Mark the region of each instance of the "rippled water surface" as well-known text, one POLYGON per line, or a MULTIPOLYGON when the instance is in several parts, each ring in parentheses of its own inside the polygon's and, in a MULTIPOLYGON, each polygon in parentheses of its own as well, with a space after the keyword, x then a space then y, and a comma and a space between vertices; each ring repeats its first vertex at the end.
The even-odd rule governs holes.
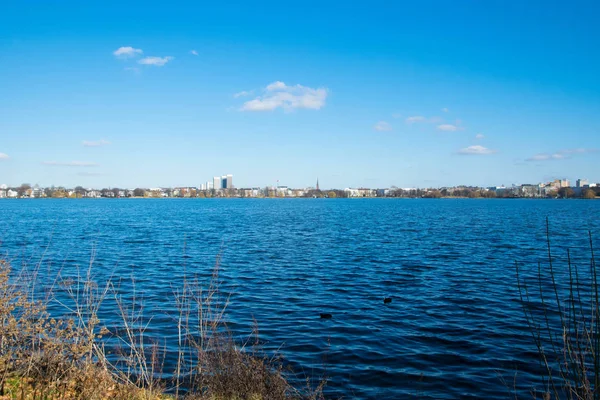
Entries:
MULTIPOLYGON (((295 370, 319 377, 326 366, 329 394, 346 398, 506 398, 514 389, 523 395, 537 383, 535 349, 522 317, 515 277, 514 260, 533 266, 545 257, 545 218, 549 216, 557 262, 564 260, 564 248, 570 246, 575 263, 589 263, 588 229, 600 237, 600 201, 508 200, 284 199, 280 200, 211 199, 99 200, 0 200, 0 248, 17 265, 44 260, 42 273, 53 274, 61 267, 63 274, 74 273, 76 266, 85 267, 95 252, 93 271, 97 280, 135 280, 136 290, 143 294, 147 313, 159 315, 173 311, 172 292, 186 275, 210 276, 218 253, 222 255, 223 289, 232 293, 226 317, 237 339, 248 338, 255 318, 267 351, 280 350, 295 370), (333 319, 320 320, 319 313, 332 313, 333 319), (384 297, 393 297, 392 304, 383 304, 384 297)), ((176 334, 172 322, 158 318, 151 334, 161 338, 176 334)), ((116 311, 109 309, 103 313, 105 323, 117 322, 116 311)))

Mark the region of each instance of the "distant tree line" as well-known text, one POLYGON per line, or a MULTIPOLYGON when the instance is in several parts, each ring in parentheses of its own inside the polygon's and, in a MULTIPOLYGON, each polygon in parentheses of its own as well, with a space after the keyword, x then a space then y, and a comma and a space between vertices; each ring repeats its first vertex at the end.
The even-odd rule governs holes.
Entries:
POLYGON ((441 189, 412 189, 408 190, 397 188, 391 190, 386 197, 420 198, 440 198, 445 197, 468 198, 496 198, 497 196, 495 191, 478 188, 464 187, 466 188, 457 188, 449 189, 445 188, 441 189))
MULTIPOLYGON (((124 197, 169 197, 192 198, 231 197, 287 197, 286 191, 267 187, 252 195, 248 193, 248 189, 200 190, 196 188, 174 188, 156 189, 138 188, 131 190, 116 188, 105 188, 98 190, 90 190, 78 185, 73 189, 53 186, 41 189, 37 185, 33 186, 24 182, 21 186, 8 188, 8 189, 17 192, 18 197, 30 197, 36 191, 36 197, 40 196, 50 198, 72 198, 95 197, 115 198, 124 197)), ((393 187, 390 189, 373 191, 369 197, 376 195, 377 197, 416 198, 504 198, 541 197, 538 193, 534 196, 521 192, 521 187, 508 188, 496 191, 483 189, 478 187, 461 187, 434 189, 404 189, 393 187)), ((593 199, 600 196, 600 187, 586 188, 576 192, 572 187, 565 187, 557 190, 547 190, 543 196, 550 198, 574 198, 593 199)), ((310 189, 303 192, 303 197, 314 198, 349 198, 349 192, 337 189, 325 190, 310 189)))

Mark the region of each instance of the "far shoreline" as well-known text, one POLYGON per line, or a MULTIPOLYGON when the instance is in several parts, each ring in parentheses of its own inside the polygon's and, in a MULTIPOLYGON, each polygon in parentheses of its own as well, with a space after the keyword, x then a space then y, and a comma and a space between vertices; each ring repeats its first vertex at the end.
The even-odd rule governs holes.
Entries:
POLYGON ((211 200, 215 199, 222 200, 318 200, 397 200, 600 200, 600 197, 591 198, 589 199, 577 197, 578 198, 558 198, 536 197, 442 197, 437 198, 429 197, 337 197, 333 198, 323 197, 232 197, 111 197, 83 197, 79 198, 61 197, 36 197, 34 198, 0 198, 0 201, 5 200, 19 201, 32 200, 127 200, 211 200))

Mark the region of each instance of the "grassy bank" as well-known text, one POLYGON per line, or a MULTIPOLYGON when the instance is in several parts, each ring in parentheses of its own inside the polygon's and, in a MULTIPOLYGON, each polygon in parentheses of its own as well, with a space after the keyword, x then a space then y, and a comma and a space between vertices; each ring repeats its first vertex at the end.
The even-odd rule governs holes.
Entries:
POLYGON ((15 273, 7 261, 0 259, 0 399, 191 399, 231 400, 294 399, 321 399, 324 381, 314 387, 294 388, 286 378, 291 373, 284 368, 281 358, 274 356, 270 357, 255 348, 254 343, 238 345, 227 332, 223 317, 227 300, 220 297, 218 290, 218 267, 208 288, 203 288, 195 282, 187 282, 174 292, 173 300, 177 305, 178 313, 172 318, 179 331, 176 345, 168 348, 177 348, 176 354, 167 354, 167 348, 144 337, 149 324, 142 323, 137 305, 122 301, 110 283, 100 287, 91 278, 90 272, 74 280, 57 278, 54 287, 60 287, 70 300, 64 306, 68 317, 55 318, 48 313, 48 302, 59 301, 53 292, 37 293, 35 274, 15 273), (112 296, 117 303, 122 323, 118 330, 111 332, 97 316, 103 301, 112 296), (166 356, 176 357, 178 361, 174 371, 163 371, 166 356), (119 343, 118 348, 107 348, 107 337, 119 343))

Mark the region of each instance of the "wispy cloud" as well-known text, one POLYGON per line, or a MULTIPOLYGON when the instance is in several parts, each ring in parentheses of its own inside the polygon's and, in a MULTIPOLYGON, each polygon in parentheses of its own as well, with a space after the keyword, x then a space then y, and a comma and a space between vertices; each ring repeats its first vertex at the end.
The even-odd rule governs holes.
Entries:
POLYGON ((557 153, 550 154, 546 153, 542 153, 535 155, 526 159, 526 161, 543 161, 552 160, 563 159, 567 157, 563 154, 557 153))
POLYGON ((133 67, 125 67, 124 70, 126 71, 130 71, 134 73, 135 74, 139 74, 141 72, 140 69, 141 68, 133 67))
POLYGON ((475 137, 475 139, 481 140, 482 139, 486 137, 484 135, 480 133, 481 134, 477 134, 475 137))
POLYGON ((82 171, 77 173, 78 176, 93 177, 98 176, 102 176, 107 174, 100 172, 98 172, 82 171))
MULTIPOLYGON (((422 115, 413 115, 415 116, 410 116, 405 119, 406 124, 431 124, 438 125, 438 129, 447 130, 450 124, 444 124, 445 121, 443 117, 437 116, 426 117, 422 115)), ((460 122, 458 119, 455 125, 458 130, 459 128, 460 122)), ((447 113, 449 111, 446 109, 442 109, 442 111, 446 110, 447 113)))
POLYGON ((599 151, 599 149, 593 148, 576 148, 574 149, 565 149, 552 153, 540 153, 526 159, 524 160, 529 162, 536 161, 540 161, 559 160, 569 158, 575 155, 590 153, 595 153, 599 151))
POLYGON ((143 53, 142 49, 138 49, 128 46, 124 46, 126 47, 121 47, 117 49, 117 50, 113 52, 113 55, 117 57, 124 58, 134 57, 142 54, 143 53))
POLYGON ((98 147, 102 146, 109 145, 112 143, 103 139, 102 140, 94 141, 83 141, 82 144, 83 146, 88 147, 98 147))
POLYGON ((195 55, 193 56, 197 56, 200 54, 195 50, 190 50, 190 54, 195 55))
POLYGON ((0 153, 0 161, 5 160, 7 160, 11 158, 6 154, 4 153, 0 153))
POLYGON ((69 167, 96 167, 99 165, 96 163, 86 162, 76 161, 68 162, 46 161, 47 162, 42 162, 42 164, 48 166, 69 167))
POLYGON ((174 59, 175 58, 170 56, 162 57, 149 56, 138 60, 139 65, 140 64, 145 65, 151 65, 161 67, 168 63, 170 61, 174 59))
POLYGON ((574 154, 595 153, 599 151, 599 149, 593 148, 577 148, 573 149, 569 149, 561 150, 560 153, 568 155, 573 154, 574 154))
POLYGON ((462 149, 458 151, 458 154, 465 155, 487 155, 496 153, 496 151, 479 145, 474 145, 462 149))
POLYGON ((232 96, 235 98, 245 97, 250 95, 253 94, 254 91, 243 91, 236 93, 232 96))
POLYGON ((451 132, 457 131, 459 129, 456 125, 450 124, 442 124, 437 126, 437 129, 444 131, 451 132))
POLYGON ((288 86, 283 82, 281 81, 277 81, 267 85, 266 90, 269 91, 285 90, 288 86))
POLYGON ((449 109, 445 107, 440 110, 446 113, 449 112, 449 109))
POLYGON ((279 80, 266 86, 261 95, 252 100, 245 102, 240 109, 240 111, 272 111, 279 108, 289 111, 296 109, 307 109, 318 110, 324 106, 328 95, 328 90, 325 88, 312 88, 299 85, 289 86, 279 80))
POLYGON ((380 121, 373 126, 374 130, 379 131, 391 131, 392 129, 392 127, 388 122, 384 121, 380 121))
POLYGON ((426 122, 427 119, 423 116, 412 116, 407 118, 406 118, 405 122, 409 124, 417 123, 422 122, 426 122))

